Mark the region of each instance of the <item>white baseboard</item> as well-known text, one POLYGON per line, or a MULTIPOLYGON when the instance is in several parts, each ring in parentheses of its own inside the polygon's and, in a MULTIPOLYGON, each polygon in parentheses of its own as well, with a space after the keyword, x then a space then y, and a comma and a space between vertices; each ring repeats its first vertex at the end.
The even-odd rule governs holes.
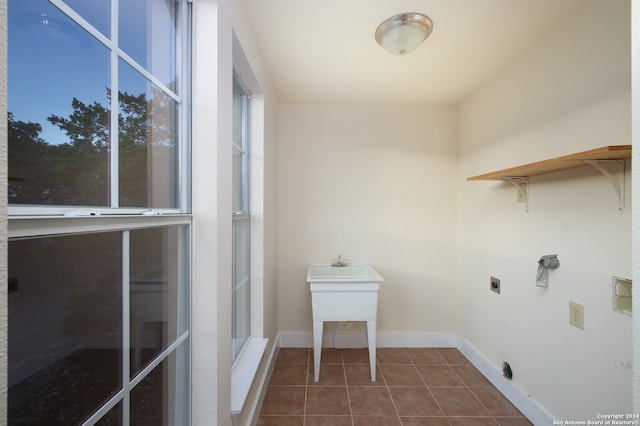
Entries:
MULTIPOLYGON (((501 370, 490 362, 474 347, 463 338, 451 333, 429 332, 431 333, 378 333, 376 346, 380 348, 389 347, 456 347, 503 395, 535 425, 552 425, 554 417, 516 385, 511 381, 503 377, 501 370)), ((313 332, 280 332, 277 338, 280 347, 303 348, 309 348, 313 346, 313 332)), ((333 342, 334 336, 323 338, 323 345, 331 347, 328 343, 333 342)))
POLYGON ((457 347, 458 336, 452 333, 438 332, 426 332, 422 333, 377 333, 377 347, 402 347, 407 348, 411 347, 422 348, 434 348, 457 347))
POLYGON ((535 401, 528 396, 525 392, 510 380, 503 377, 502 371, 496 366, 491 363, 474 347, 463 338, 458 337, 458 343, 457 348, 503 395, 535 425, 552 425, 554 418, 550 413, 535 401))
POLYGON ((279 344, 279 348, 308 348, 313 347, 313 336, 312 332, 280 332, 277 337, 279 344))

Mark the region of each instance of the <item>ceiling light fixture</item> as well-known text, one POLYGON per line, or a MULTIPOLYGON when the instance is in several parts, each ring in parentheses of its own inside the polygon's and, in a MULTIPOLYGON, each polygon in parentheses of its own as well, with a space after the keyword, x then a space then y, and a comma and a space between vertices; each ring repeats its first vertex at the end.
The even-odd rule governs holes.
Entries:
POLYGON ((376 41, 383 47, 390 52, 397 55, 404 55, 413 51, 422 44, 431 33, 433 28, 433 22, 428 16, 418 13, 403 13, 387 19, 380 24, 375 33, 376 41))

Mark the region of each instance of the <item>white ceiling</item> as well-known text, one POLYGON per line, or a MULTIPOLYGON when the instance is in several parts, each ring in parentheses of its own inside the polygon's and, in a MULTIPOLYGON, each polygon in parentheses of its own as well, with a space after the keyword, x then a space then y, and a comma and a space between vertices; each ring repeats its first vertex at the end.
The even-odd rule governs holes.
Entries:
POLYGON ((480 87, 579 9, 589 0, 242 0, 246 14, 280 102, 367 102, 456 103, 480 87), (420 12, 430 16, 434 23, 433 33, 417 50, 405 56, 396 56, 387 52, 375 42, 374 33, 378 25, 387 17, 406 12, 420 12))

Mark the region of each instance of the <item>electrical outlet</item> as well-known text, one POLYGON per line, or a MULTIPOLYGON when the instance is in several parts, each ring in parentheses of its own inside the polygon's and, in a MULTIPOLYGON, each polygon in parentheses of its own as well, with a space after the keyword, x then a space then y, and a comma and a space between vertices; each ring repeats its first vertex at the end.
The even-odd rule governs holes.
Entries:
POLYGON ((495 292, 499 294, 500 294, 500 279, 494 277, 490 277, 490 289, 495 292))
POLYGON ((569 320, 570 324, 580 329, 584 329, 584 305, 574 302, 569 302, 569 320))

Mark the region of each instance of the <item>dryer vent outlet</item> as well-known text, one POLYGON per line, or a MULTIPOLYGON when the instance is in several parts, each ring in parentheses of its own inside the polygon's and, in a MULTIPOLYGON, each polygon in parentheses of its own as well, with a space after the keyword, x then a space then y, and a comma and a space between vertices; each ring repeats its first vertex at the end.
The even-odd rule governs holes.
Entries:
POLYGON ((503 376, 508 379, 511 380, 512 380, 513 374, 512 370, 508 362, 504 362, 503 365, 503 376))

